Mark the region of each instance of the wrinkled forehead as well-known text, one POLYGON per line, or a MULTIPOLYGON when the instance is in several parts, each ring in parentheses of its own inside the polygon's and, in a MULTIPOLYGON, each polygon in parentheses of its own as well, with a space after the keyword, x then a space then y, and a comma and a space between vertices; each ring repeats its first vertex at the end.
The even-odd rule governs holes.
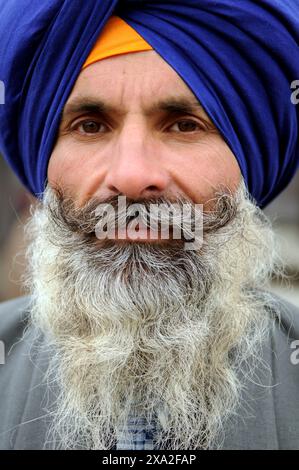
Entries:
POLYGON ((199 113, 208 120, 208 117, 199 100, 177 72, 156 52, 152 51, 129 53, 111 57, 95 62, 82 70, 77 79, 73 89, 64 106, 63 119, 70 114, 74 114, 80 111, 97 110, 108 111, 120 115, 130 112, 141 112, 149 117, 156 111, 175 111, 186 114, 199 113))

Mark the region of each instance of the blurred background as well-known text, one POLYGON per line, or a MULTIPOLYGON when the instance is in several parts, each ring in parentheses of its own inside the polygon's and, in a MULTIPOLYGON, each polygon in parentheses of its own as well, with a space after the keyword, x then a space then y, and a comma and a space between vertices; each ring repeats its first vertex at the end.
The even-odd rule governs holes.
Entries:
MULTIPOLYGON (((20 278, 24 270, 25 261, 21 253, 25 247, 23 233, 23 226, 30 213, 30 205, 34 203, 34 199, 21 185, 0 154, 0 301, 6 300, 23 295, 20 278)), ((287 189, 272 203, 265 210, 281 240, 283 257, 285 261, 288 278, 288 282, 279 280, 274 278, 271 289, 278 294, 299 307, 299 172, 287 189)))

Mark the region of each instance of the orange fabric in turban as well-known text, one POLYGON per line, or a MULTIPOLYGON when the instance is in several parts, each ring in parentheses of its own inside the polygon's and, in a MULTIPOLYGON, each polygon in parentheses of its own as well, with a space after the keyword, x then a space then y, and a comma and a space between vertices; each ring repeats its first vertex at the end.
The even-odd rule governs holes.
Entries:
POLYGON ((84 64, 82 70, 91 64, 102 59, 117 55, 133 52, 137 52, 151 50, 153 49, 135 30, 119 17, 113 16, 107 21, 92 50, 84 64))

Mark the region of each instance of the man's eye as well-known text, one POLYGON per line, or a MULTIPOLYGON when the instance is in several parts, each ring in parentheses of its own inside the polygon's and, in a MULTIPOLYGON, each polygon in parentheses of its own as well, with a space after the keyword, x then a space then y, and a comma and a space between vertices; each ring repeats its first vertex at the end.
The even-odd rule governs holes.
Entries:
POLYGON ((201 129, 200 125, 195 121, 191 120, 180 120, 182 121, 178 121, 171 126, 170 129, 174 127, 174 126, 178 126, 178 132, 193 132, 201 129))
POLYGON ((83 121, 74 126, 74 129, 79 131, 80 133, 87 134, 95 134, 99 132, 102 125, 104 124, 91 120, 85 120, 87 121, 83 121))

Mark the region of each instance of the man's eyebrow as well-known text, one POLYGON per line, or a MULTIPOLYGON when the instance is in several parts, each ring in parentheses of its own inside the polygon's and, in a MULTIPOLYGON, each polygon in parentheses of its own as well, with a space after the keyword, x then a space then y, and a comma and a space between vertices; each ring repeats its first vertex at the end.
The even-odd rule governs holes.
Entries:
POLYGON ((203 112, 203 108, 199 101, 195 99, 191 99, 183 97, 176 97, 172 98, 169 98, 161 100, 148 107, 145 111, 145 115, 151 115, 157 112, 163 111, 172 114, 191 114, 199 111, 203 112))
MULTIPOLYGON (((117 107, 115 107, 101 99, 97 98, 82 97, 77 98, 65 105, 62 116, 63 120, 73 115, 81 113, 99 114, 106 115, 110 113, 113 113, 117 115, 123 115, 126 113, 117 107)), ((195 112, 204 111, 199 101, 185 97, 172 97, 170 98, 162 99, 144 109, 144 114, 147 116, 151 116, 161 111, 170 114, 191 114, 195 112)))
MULTIPOLYGON (((81 113, 102 114, 108 114, 106 113, 117 111, 114 107, 100 99, 85 98, 77 98, 65 105, 62 116, 63 120, 64 119, 69 116, 81 113)), ((119 109, 118 112, 119 114, 119 109)))

